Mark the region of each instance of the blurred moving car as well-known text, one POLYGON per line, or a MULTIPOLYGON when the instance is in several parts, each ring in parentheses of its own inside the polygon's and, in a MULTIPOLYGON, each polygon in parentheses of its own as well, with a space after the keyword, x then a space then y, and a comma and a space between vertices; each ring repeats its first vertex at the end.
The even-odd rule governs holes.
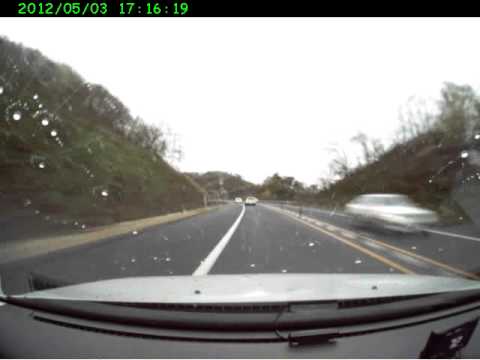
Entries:
POLYGON ((243 202, 242 198, 238 197, 235 198, 235 203, 243 203, 243 202))
POLYGON ((253 206, 257 204, 258 200, 258 199, 252 196, 248 196, 245 201, 245 205, 253 205, 253 206))
POLYGON ((393 230, 407 232, 412 232, 421 231, 424 226, 433 224, 439 221, 436 213, 430 210, 422 208, 411 200, 406 195, 398 194, 365 194, 357 197, 347 204, 345 208, 346 213, 350 214, 358 221, 364 224, 369 224, 379 226, 393 230))

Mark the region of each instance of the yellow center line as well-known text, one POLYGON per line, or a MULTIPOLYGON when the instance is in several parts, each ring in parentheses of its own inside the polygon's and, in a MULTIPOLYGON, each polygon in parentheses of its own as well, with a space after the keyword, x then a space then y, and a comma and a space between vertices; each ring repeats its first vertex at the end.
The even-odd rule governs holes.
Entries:
POLYGON ((394 251, 410 256, 428 263, 444 269, 457 274, 464 276, 471 279, 480 280, 480 277, 472 273, 464 271, 441 262, 432 259, 418 254, 413 253, 407 250, 391 245, 379 240, 377 240, 361 235, 363 238, 373 242, 379 245, 379 246, 383 246, 388 248, 394 251))
MULTIPOLYGON (((349 246, 381 262, 406 274, 411 274, 415 275, 415 272, 389 259, 366 248, 349 240, 330 232, 310 223, 286 213, 280 210, 274 209, 277 211, 312 228, 316 230, 324 233, 349 246)), ((270 206, 269 208, 273 210, 270 206)))
MULTIPOLYGON (((357 235, 362 238, 370 241, 376 244, 387 248, 393 251, 403 254, 422 261, 440 268, 462 276, 468 278, 476 280, 480 280, 480 276, 473 273, 468 272, 446 264, 428 257, 417 254, 389 244, 379 240, 373 239, 369 237, 362 235, 357 235)), ((328 228, 332 228, 339 231, 348 231, 346 229, 331 225, 327 223, 319 221, 322 224, 328 228)), ((331 234, 327 231, 323 229, 312 226, 318 230, 322 231, 329 234, 329 235, 338 239, 338 235, 331 234)), ((340 240, 340 241, 352 243, 351 244, 348 245, 358 246, 363 249, 361 246, 357 244, 353 243, 346 239, 340 240)), ((310 224, 291 215, 289 216, 310 226, 310 224)), ((375 255, 383 258, 383 256, 373 253, 375 255)), ((365 250, 369 251, 371 250, 364 249, 365 250)), ((385 259, 389 261, 391 260, 385 259)))

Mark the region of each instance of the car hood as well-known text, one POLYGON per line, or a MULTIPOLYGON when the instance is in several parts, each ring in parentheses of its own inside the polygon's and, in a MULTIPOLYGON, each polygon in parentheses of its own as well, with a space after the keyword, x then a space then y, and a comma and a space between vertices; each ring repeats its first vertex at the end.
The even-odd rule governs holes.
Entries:
POLYGON ((98 281, 11 296, 13 298, 70 300, 116 302, 153 303, 198 303, 246 303, 269 302, 320 301, 431 294, 455 291, 480 289, 479 283, 475 281, 449 277, 390 274, 385 275, 373 274, 253 274, 251 275, 230 275, 135 277, 98 281))

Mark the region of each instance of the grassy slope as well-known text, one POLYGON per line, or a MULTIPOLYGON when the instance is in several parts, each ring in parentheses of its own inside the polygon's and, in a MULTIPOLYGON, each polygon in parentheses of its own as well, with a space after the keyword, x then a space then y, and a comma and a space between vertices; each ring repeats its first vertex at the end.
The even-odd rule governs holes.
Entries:
POLYGON ((350 175, 334 184, 329 190, 320 193, 319 199, 322 204, 327 204, 331 206, 341 206, 357 195, 364 193, 402 193, 408 195, 417 202, 427 207, 438 211, 445 220, 452 221, 460 216, 466 216, 453 200, 451 195, 459 176, 464 178, 475 169, 470 169, 468 163, 459 157, 463 147, 457 144, 446 145, 440 133, 434 131, 413 139, 404 144, 398 144, 384 154, 376 161, 353 171, 350 175))
MULTIPOLYGON (((0 74, 0 86, 5 87, 0 99, 0 113, 4 117, 0 124, 0 203, 5 204, 0 212, 8 214, 26 207, 39 210, 62 219, 96 225, 166 213, 203 206, 203 195, 201 189, 189 179, 176 171, 159 157, 153 156, 151 152, 129 141, 105 121, 100 112, 92 110, 81 95, 62 104, 65 95, 52 96, 60 85, 50 82, 46 85, 37 79, 36 68, 22 67, 17 82, 7 80, 14 78, 6 64, 0 74), (13 120, 14 111, 19 111, 23 117, 18 121, 13 120), (49 119, 49 126, 42 126, 40 121, 45 118, 49 119), (37 114, 41 102, 43 114, 37 114), (52 130, 57 130, 57 136, 50 135, 52 130), (101 191, 107 191, 109 196, 103 196, 101 191), (34 94, 38 94, 38 100, 33 99, 34 94)), ((64 65, 50 63, 54 73, 64 71, 64 65)), ((19 55, 12 52, 9 64, 14 64, 19 55)))

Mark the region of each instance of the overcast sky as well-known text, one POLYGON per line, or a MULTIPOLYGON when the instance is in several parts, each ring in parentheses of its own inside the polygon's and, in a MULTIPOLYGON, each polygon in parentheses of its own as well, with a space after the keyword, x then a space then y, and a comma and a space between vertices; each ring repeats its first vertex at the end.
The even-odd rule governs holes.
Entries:
POLYGON ((260 182, 275 172, 293 176, 307 183, 313 183, 326 171, 331 155, 324 149, 336 143, 354 157, 355 145, 347 146, 350 138, 359 131, 388 141, 398 124, 398 109, 411 96, 436 98, 444 81, 470 84, 478 89, 480 70, 480 49, 478 42, 480 23, 478 19, 237 19, 119 19, 7 19, 0 21, 0 34, 24 45, 38 49, 53 60, 69 64, 88 81, 104 85, 130 108, 133 114, 141 116, 149 123, 167 124, 178 134, 185 154, 184 159, 178 166, 185 171, 221 170, 240 174, 249 181, 260 182))

